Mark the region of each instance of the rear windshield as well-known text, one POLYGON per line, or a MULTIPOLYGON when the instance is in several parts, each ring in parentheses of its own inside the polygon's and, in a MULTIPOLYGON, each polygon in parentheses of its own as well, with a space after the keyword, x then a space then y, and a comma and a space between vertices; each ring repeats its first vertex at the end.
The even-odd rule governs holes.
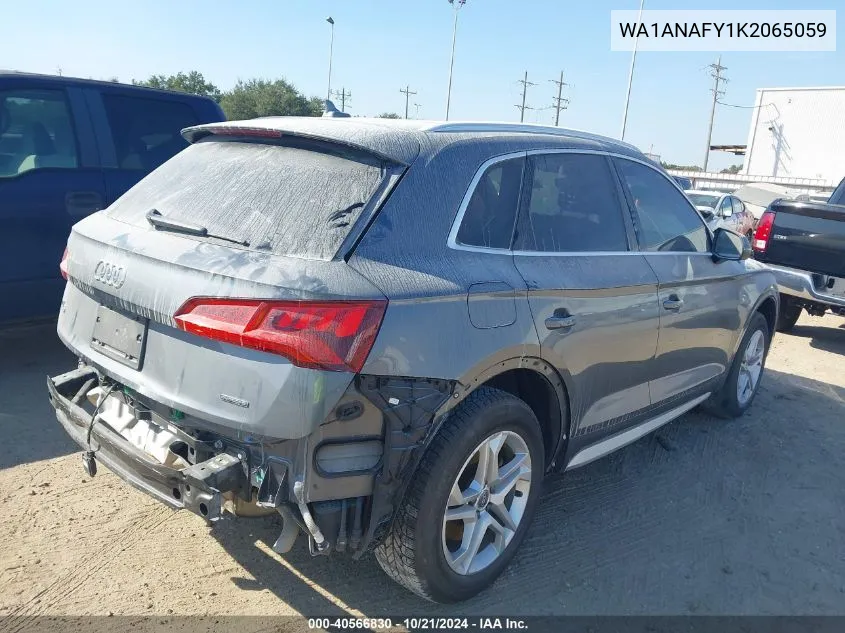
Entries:
POLYGON ((386 165, 371 159, 308 148, 235 141, 205 140, 190 146, 146 177, 115 202, 107 212, 110 217, 138 226, 150 226, 145 216, 153 208, 167 219, 203 226, 211 235, 248 243, 250 248, 271 251, 276 254, 327 260, 333 257, 384 177, 386 165))
POLYGON ((706 194, 687 193, 688 198, 692 201, 695 206, 706 206, 714 209, 720 197, 706 194))

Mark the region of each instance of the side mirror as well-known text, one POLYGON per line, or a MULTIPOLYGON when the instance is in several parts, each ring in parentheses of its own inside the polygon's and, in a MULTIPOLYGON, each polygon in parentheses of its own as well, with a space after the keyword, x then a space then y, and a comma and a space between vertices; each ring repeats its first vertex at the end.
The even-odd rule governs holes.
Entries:
POLYGON ((713 258, 714 262, 725 261, 739 261, 749 259, 752 255, 752 251, 750 243, 747 238, 732 231, 722 228, 717 228, 714 235, 713 258))

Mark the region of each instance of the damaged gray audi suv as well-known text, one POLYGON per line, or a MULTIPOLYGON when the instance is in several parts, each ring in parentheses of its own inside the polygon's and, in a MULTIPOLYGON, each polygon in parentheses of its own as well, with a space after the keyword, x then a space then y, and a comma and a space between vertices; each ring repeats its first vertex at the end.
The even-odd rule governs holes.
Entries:
POLYGON ((631 145, 583 132, 527 125, 322 118, 268 118, 190 127, 182 133, 191 144, 108 207, 74 225, 60 268, 67 280, 57 334, 79 358, 79 367, 48 381, 49 396, 62 426, 83 449, 83 465, 92 476, 100 464, 172 508, 184 508, 214 522, 225 515, 281 514, 283 527, 273 549, 284 554, 303 534, 313 555, 374 555, 393 580, 435 602, 464 600, 494 582, 526 536, 547 473, 575 468, 616 450, 701 404, 724 416, 739 416, 749 407, 758 388, 779 307, 773 274, 752 259, 746 239, 721 228, 711 232, 671 177, 631 145))

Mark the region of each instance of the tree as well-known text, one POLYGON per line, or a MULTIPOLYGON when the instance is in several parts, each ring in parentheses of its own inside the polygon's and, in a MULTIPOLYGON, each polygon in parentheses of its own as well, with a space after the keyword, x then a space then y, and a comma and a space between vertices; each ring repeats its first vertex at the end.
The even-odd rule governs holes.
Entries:
POLYGON ((744 165, 737 164, 721 170, 720 173, 733 174, 738 174, 744 165))
POLYGON ((153 75, 145 81, 132 80, 133 84, 154 88, 178 91, 209 97, 219 102, 223 93, 213 84, 206 81, 202 73, 195 71, 191 71, 187 73, 180 72, 175 75, 166 76, 164 75, 153 75))
POLYGON ((666 169, 676 170, 695 171, 701 171, 701 167, 694 165, 678 165, 670 163, 665 162, 661 162, 662 166, 666 169))
POLYGON ((378 118, 393 119, 398 119, 402 118, 398 114, 390 112, 384 112, 380 114, 379 113, 378 118))
POLYGON ((223 94, 220 100, 220 104, 229 120, 238 120, 269 116, 321 116, 323 108, 322 100, 316 97, 307 98, 291 84, 282 78, 272 81, 261 79, 251 79, 247 81, 239 80, 233 89, 223 94))

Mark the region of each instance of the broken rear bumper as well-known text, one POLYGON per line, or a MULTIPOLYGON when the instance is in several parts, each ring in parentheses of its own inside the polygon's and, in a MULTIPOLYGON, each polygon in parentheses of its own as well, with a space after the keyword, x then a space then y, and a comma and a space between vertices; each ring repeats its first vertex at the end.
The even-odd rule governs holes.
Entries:
MULTIPOLYGON (((218 454, 205 461, 180 470, 160 464, 97 418, 92 429, 90 446, 96 460, 130 484, 174 509, 184 508, 212 522, 220 517, 224 493, 241 491, 247 485, 246 467, 238 457, 225 453, 218 454)), ((49 398, 59 421, 71 438, 84 449, 88 449, 87 433, 92 416, 78 403, 92 384, 96 384, 97 373, 88 366, 48 379, 49 398)))

